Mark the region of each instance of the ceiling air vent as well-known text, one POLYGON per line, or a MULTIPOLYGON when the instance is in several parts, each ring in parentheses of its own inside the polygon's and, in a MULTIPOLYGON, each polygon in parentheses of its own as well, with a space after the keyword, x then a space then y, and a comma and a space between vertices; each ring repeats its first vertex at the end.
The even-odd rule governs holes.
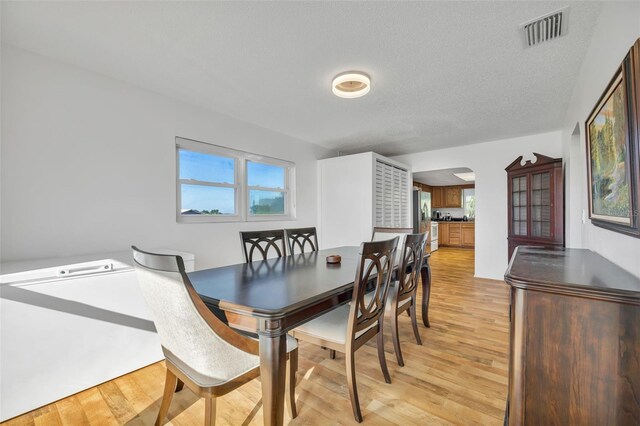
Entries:
POLYGON ((566 34, 567 30, 568 14, 568 7, 556 11, 520 25, 520 27, 524 34, 525 47, 530 47, 553 40, 566 34))

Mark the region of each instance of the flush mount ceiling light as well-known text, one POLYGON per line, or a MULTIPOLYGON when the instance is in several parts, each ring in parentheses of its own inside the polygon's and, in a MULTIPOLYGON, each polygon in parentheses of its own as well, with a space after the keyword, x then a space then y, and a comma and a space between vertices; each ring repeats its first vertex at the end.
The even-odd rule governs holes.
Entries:
POLYGON ((339 74, 332 80, 332 91, 336 96, 344 98, 357 98, 366 95, 370 89, 370 80, 369 76, 361 72, 356 72, 352 71, 339 74))
POLYGON ((473 172, 466 172, 462 173, 453 173, 454 175, 455 176, 465 181, 475 181, 475 173, 473 172))

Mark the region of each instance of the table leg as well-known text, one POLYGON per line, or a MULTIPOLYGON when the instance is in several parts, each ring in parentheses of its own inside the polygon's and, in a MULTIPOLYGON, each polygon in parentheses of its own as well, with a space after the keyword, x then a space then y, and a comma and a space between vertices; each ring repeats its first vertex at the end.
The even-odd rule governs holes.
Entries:
POLYGON ((424 261, 421 271, 422 293, 422 319, 423 323, 426 327, 430 327, 428 315, 431 285, 431 271, 428 257, 424 261))
POLYGON ((285 380, 286 376, 286 334, 273 335, 260 333, 259 338, 259 347, 262 394, 264 426, 283 426, 284 416, 285 380))

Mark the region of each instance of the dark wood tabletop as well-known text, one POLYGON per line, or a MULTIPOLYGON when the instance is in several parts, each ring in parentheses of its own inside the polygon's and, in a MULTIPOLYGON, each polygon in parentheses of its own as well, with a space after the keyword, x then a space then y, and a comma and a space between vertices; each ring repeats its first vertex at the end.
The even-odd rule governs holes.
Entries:
POLYGON ((226 311, 257 317, 277 318, 319 301, 350 290, 353 286, 358 258, 359 247, 338 247, 304 254, 258 261, 193 272, 188 274, 197 292, 207 304, 217 306, 226 311), (326 256, 336 254, 343 258, 340 264, 326 264, 326 256))

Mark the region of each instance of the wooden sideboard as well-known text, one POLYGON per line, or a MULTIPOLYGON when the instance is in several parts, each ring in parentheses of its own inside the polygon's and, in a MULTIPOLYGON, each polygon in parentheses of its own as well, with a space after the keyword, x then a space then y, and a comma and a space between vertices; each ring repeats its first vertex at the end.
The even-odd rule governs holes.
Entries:
POLYGON ((552 249, 520 245, 515 251, 504 279, 511 288, 510 327, 510 366, 508 400, 506 417, 509 425, 640 425, 640 280, 594 252, 582 249, 552 249))

